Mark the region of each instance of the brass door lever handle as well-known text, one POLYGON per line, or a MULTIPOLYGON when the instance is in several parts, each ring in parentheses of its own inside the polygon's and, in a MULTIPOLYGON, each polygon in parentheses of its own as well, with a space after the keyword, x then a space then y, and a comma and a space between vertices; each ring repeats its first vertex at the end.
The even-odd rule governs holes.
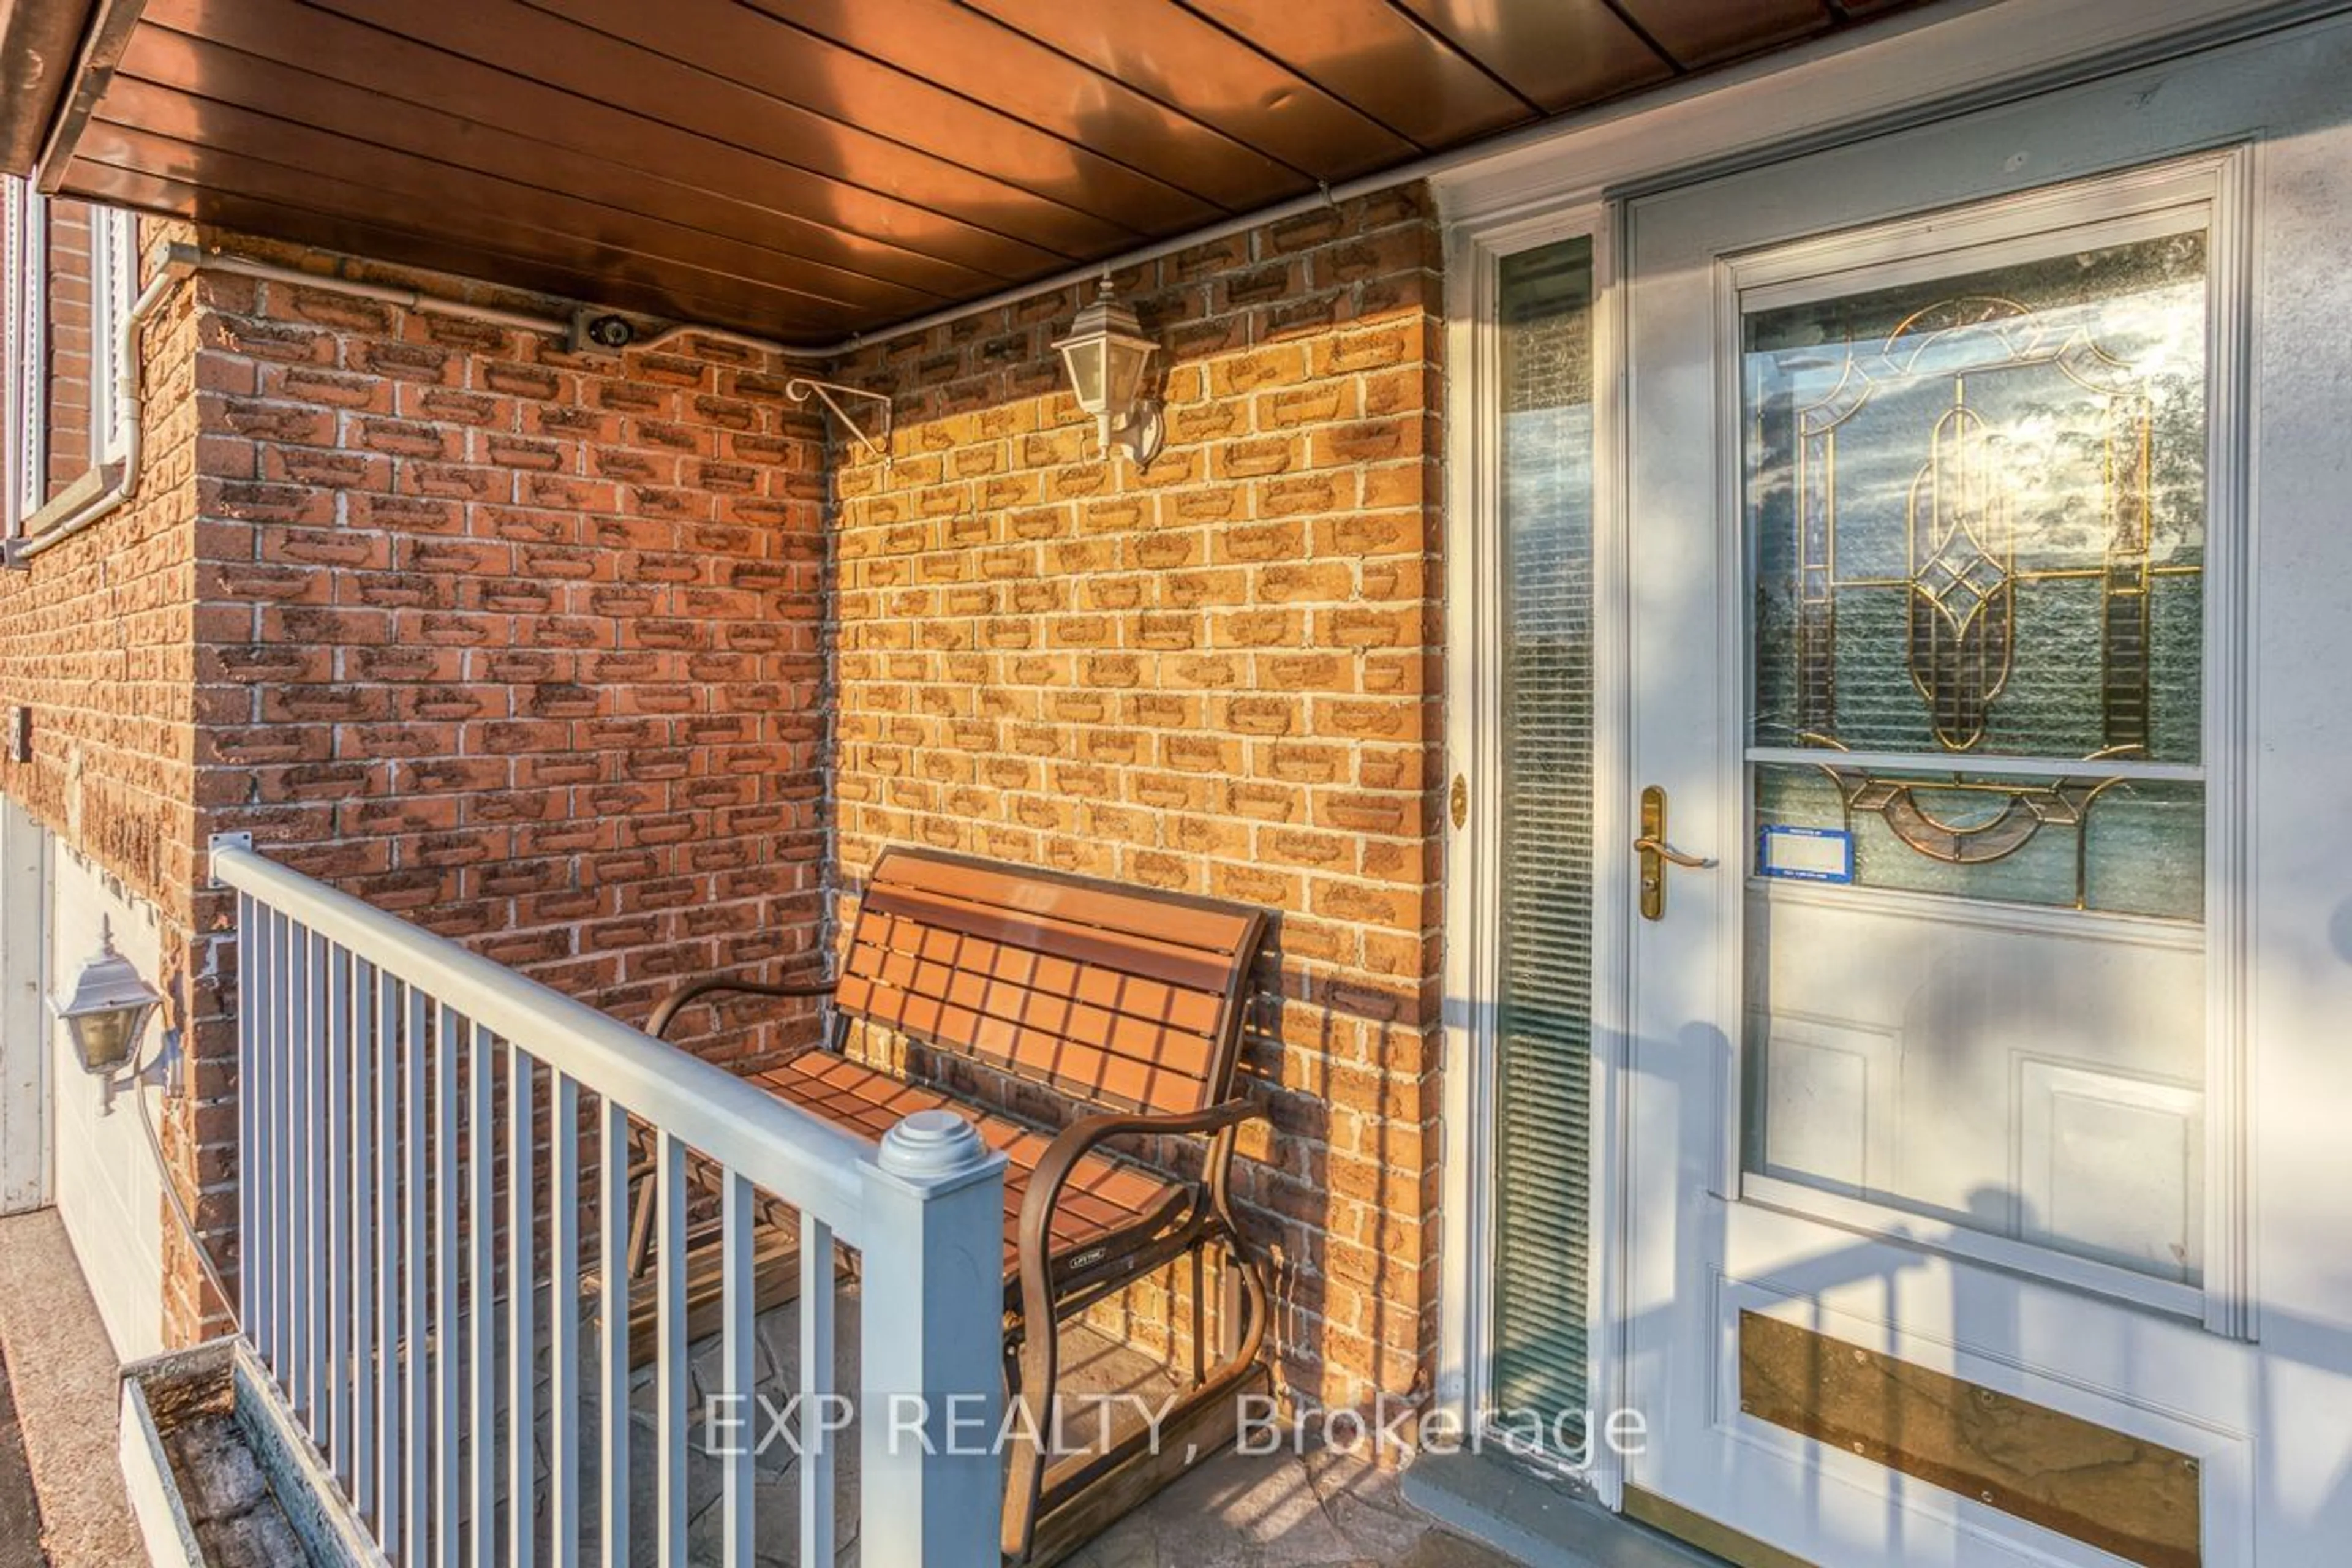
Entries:
POLYGON ((1639 905, 1643 919, 1655 921, 1664 916, 1665 900, 1665 868, 1668 865, 1689 869, 1707 868, 1717 864, 1713 858, 1684 853, 1673 847, 1667 838, 1667 799, 1664 788, 1654 785, 1643 788, 1640 802, 1640 833, 1632 845, 1639 858, 1639 905))
POLYGON ((1713 858, 1687 854, 1675 849, 1656 837, 1645 835, 1635 839, 1633 846, 1640 853, 1656 856, 1675 866, 1687 868, 1706 868, 1717 864, 1713 858))

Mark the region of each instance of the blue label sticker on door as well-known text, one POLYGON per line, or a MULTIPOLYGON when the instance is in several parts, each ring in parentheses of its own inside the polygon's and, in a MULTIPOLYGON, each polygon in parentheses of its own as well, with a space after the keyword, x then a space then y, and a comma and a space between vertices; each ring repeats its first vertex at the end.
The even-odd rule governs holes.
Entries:
POLYGON ((1822 882, 1851 883, 1853 879, 1853 834, 1846 830, 1768 825, 1760 831, 1757 869, 1761 876, 1822 882))

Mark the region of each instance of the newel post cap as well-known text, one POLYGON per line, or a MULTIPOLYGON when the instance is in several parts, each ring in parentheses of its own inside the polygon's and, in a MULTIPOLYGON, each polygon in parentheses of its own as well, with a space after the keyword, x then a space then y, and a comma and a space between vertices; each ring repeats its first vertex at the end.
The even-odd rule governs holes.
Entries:
POLYGON ((987 1167, 995 1157, 971 1122, 950 1110, 936 1109, 912 1112, 887 1131, 881 1141, 877 1162, 883 1170, 905 1179, 929 1184, 974 1173, 987 1167))

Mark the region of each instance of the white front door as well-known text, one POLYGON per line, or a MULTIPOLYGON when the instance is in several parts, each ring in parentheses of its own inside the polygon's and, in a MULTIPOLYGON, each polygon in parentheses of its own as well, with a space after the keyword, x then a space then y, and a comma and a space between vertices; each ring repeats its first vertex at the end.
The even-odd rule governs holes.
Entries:
POLYGON ((1634 870, 1623 1134, 1622 1399, 1648 1426, 1625 1471, 1627 1510, 1761 1561, 1776 1551, 1824 1565, 2131 1562, 2172 1568, 2237 1562, 2243 1450, 2193 1412, 2232 1408, 2244 1288, 2236 1003, 2244 548, 2246 151, 2213 132, 2254 120, 2260 75, 2220 67, 2171 83, 2155 108, 2102 86, 1636 201, 1624 209, 1631 817, 1650 842, 1634 870))

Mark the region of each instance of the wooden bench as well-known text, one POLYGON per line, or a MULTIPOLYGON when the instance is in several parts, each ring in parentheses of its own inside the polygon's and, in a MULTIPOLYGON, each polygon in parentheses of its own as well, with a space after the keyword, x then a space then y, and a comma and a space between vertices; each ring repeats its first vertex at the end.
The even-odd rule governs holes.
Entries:
POLYGON ((657 1006, 647 1028, 664 1036, 686 1005, 723 994, 832 998, 828 1041, 751 1079, 772 1093, 876 1141, 904 1115, 940 1107, 964 1114, 1006 1156, 1004 1241, 1007 1394, 1024 1405, 1009 1461, 1002 1551, 1017 1564, 1054 1562, 1231 1437, 1236 1400, 1257 1375, 1269 1308, 1264 1265, 1234 1220, 1228 1185, 1237 1127, 1265 1112, 1233 1094, 1242 1027, 1268 916, 1258 909, 908 848, 890 848, 871 869, 839 975, 831 982, 776 984, 718 976, 686 984, 657 1006), (1190 1258, 1194 1310, 1191 1384, 1162 1426, 1157 1455, 1141 1430, 1094 1451, 1056 1458, 1033 1440, 1055 1431, 1051 1396, 1060 1384, 1058 1333, 1032 1327, 1061 1324, 1151 1270, 1190 1258), (856 1023, 972 1061, 1090 1109, 1058 1131, 854 1059, 841 1050, 856 1023), (1137 1138, 1180 1140, 1198 1149, 1198 1173, 1181 1175, 1140 1163, 1110 1145, 1137 1138), (1219 1363, 1202 1366, 1202 1259, 1213 1247, 1222 1254, 1219 1363))

